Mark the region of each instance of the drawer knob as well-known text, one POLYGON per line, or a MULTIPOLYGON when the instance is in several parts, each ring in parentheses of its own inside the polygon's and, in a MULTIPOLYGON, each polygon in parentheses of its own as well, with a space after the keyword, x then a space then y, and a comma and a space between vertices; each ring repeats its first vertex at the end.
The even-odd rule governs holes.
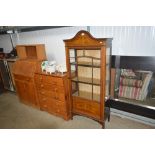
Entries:
POLYGON ((41 84, 41 88, 45 87, 43 86, 45 85, 41 84))

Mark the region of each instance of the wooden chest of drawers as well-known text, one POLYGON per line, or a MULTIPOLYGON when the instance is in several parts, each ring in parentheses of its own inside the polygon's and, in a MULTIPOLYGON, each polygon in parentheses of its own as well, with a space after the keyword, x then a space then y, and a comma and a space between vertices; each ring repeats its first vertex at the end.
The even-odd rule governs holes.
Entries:
POLYGON ((35 86, 37 91, 37 95, 39 106, 40 104, 40 109, 46 111, 50 113, 61 117, 65 119, 66 120, 70 119, 70 109, 69 98, 69 94, 67 80, 67 76, 65 75, 55 74, 51 75, 42 73, 36 73, 34 77, 35 81, 35 86))

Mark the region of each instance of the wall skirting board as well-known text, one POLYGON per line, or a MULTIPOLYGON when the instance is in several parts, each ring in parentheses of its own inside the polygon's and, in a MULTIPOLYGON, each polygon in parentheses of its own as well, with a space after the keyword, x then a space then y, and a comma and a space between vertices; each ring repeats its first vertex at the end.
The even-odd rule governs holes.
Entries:
POLYGON ((114 115, 124 118, 128 118, 128 119, 136 121, 142 123, 155 127, 155 120, 153 119, 138 115, 130 113, 115 109, 111 108, 111 114, 114 115))

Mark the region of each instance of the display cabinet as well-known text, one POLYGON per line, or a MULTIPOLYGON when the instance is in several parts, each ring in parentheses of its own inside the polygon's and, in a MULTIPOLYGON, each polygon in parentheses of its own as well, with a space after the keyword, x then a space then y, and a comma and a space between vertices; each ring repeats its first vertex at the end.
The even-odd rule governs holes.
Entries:
POLYGON ((82 30, 76 34, 74 38, 66 40, 64 40, 66 49, 66 59, 68 74, 70 93, 71 106, 70 110, 72 117, 74 114, 83 115, 94 119, 101 123, 104 129, 105 115, 104 111, 105 109, 105 100, 109 97, 110 73, 110 63, 111 43, 111 39, 105 38, 95 38, 88 32, 82 30))

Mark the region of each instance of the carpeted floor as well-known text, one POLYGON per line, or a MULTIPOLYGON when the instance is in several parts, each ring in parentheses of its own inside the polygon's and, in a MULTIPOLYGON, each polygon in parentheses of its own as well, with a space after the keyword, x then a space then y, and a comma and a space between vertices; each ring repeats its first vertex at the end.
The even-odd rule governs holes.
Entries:
MULTIPOLYGON (((18 98, 15 94, 9 93, 5 93, 0 95, 0 128, 3 129, 100 129, 101 125, 97 122, 88 118, 80 116, 74 116, 73 120, 66 121, 61 118, 52 115, 47 113, 48 112, 40 111, 38 110, 23 104, 19 102, 18 98)), ((148 129, 155 128, 135 121, 124 118, 118 117, 120 116, 111 115, 111 119, 110 122, 106 121, 105 128, 108 129, 148 129)))

